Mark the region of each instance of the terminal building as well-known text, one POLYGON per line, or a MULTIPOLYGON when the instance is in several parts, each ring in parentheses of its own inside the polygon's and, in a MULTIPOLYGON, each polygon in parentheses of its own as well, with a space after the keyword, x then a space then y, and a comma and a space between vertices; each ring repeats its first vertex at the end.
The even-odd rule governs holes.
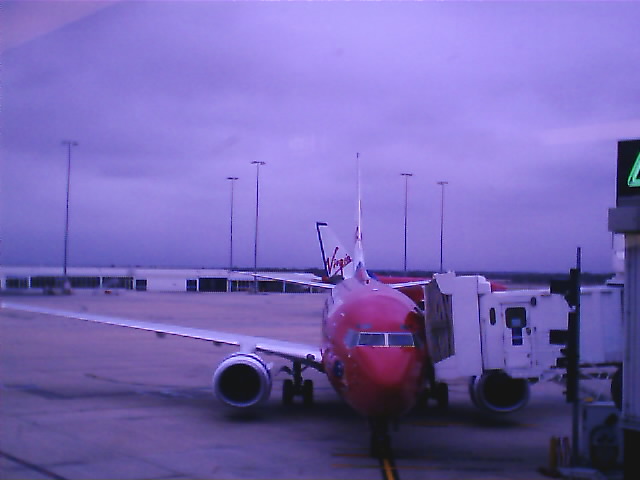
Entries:
MULTIPOLYGON (((173 292, 228 292, 252 290, 255 282, 252 274, 236 272, 224 269, 183 269, 128 267, 68 267, 67 276, 72 289, 100 289, 107 290, 120 289, 142 291, 173 292)), ((63 288, 65 279, 61 267, 0 266, 0 290, 7 292, 40 293, 55 293, 63 288)), ((259 291, 295 293, 312 291, 308 287, 272 280, 258 278, 259 291)), ((271 274, 294 279, 311 280, 315 278, 313 274, 305 273, 285 273, 271 274)), ((268 272, 260 272, 268 276, 268 272)))

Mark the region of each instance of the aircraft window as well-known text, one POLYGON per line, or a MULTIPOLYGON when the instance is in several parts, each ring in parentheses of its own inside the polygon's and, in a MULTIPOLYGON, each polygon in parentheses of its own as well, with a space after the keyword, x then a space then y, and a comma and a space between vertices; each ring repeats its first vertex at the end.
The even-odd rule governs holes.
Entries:
POLYGON ((393 347, 414 347, 414 336, 410 333, 388 333, 388 346, 393 347))
POLYGON ((386 345, 385 340, 385 333, 378 333, 360 332, 358 340, 358 346, 371 346, 382 347, 386 345))
POLYGON ((351 348, 355 346, 358 338, 358 334, 353 330, 349 330, 346 334, 344 340, 345 345, 349 348, 351 348))
POLYGON ((424 342, 420 336, 420 335, 416 333, 412 333, 413 338, 414 346, 418 348, 423 348, 424 346, 424 342))
MULTIPOLYGON (((419 340, 415 334, 407 332, 381 333, 361 332, 357 336, 357 346, 363 346, 386 347, 414 347, 419 344, 419 340)), ((348 332, 344 342, 349 346, 348 341, 350 340, 348 332)))

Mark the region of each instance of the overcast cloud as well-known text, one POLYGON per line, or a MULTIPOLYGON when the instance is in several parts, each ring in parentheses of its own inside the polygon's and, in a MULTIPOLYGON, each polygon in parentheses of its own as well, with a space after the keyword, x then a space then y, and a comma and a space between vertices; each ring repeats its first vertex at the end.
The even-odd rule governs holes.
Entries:
POLYGON ((404 172, 409 172, 408 269, 438 269, 440 230, 440 180, 450 181, 445 191, 445 268, 460 270, 563 271, 574 264, 576 246, 582 246, 585 271, 611 271, 611 236, 607 229, 607 209, 614 206, 617 140, 640 137, 640 4, 633 2, 132 2, 3 2, 2 103, 1 263, 7 265, 61 265, 63 252, 66 172, 65 138, 80 142, 72 151, 69 265, 229 266, 230 176, 237 176, 234 208, 234 264, 253 265, 256 160, 267 162, 260 172, 259 267, 320 267, 315 221, 328 221, 347 244, 354 230, 356 151, 362 159, 365 247, 370 268, 402 269, 403 255, 404 172))

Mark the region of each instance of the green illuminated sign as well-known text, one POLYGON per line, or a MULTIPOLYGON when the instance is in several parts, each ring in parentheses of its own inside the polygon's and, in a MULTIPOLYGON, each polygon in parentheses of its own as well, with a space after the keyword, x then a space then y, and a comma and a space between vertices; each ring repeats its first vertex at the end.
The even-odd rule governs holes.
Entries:
POLYGON ((628 187, 640 187, 640 180, 639 176, 640 172, 640 153, 639 153, 631 170, 628 177, 627 182, 628 187))
POLYGON ((640 207, 640 139, 618 141, 616 192, 616 207, 629 206, 640 207))

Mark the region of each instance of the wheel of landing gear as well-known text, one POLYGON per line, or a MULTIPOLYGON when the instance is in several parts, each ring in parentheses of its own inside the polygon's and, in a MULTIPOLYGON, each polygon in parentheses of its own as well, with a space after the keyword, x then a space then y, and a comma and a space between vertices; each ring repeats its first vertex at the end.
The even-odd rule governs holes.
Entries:
POLYGON ((445 383, 439 383, 436 388, 435 391, 437 406, 440 410, 447 410, 449 403, 449 396, 448 385, 445 383))
POLYGON ((303 382, 302 393, 303 399, 303 403, 305 406, 309 406, 313 404, 313 380, 306 380, 303 382))
POLYGON ((294 391, 294 387, 292 379, 287 379, 283 381, 282 399, 283 405, 288 406, 293 403, 294 391))
POLYGON ((370 456, 381 459, 391 456, 391 440, 388 431, 388 419, 384 418, 369 418, 370 434, 370 456))
POLYGON ((622 373, 622 367, 619 367, 614 374, 611 381, 610 389, 613 400, 618 410, 622 409, 622 373))
POLYGON ((370 456, 376 458, 386 458, 390 456, 391 448, 391 442, 389 434, 378 433, 376 434, 372 434, 371 438, 370 447, 370 456))
POLYGON ((416 401, 416 406, 415 404, 416 409, 421 410, 428 408, 429 394, 430 393, 428 389, 425 389, 418 394, 416 401))

